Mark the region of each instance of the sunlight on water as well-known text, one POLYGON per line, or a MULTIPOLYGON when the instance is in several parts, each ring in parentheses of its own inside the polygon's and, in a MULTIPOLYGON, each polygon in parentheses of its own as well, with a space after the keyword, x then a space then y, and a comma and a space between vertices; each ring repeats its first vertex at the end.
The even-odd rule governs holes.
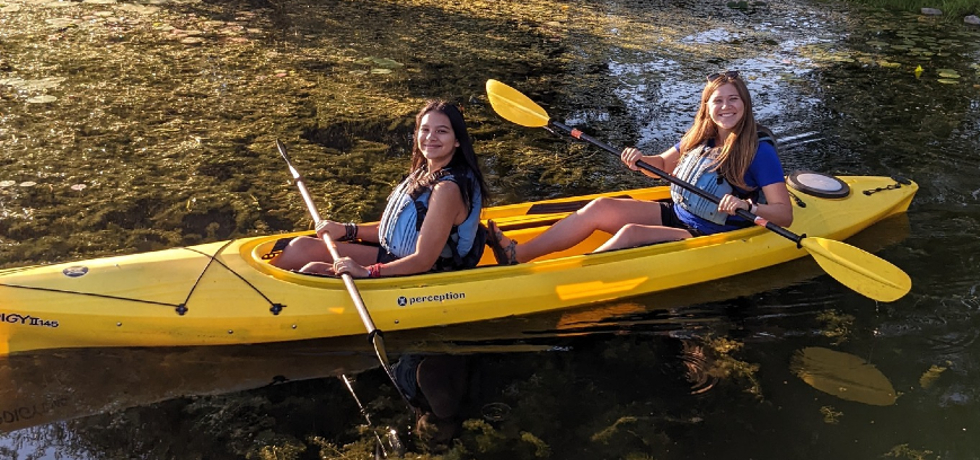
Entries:
MULTIPOLYGON (((922 186, 908 213, 888 220, 847 241, 894 263, 913 277, 913 292, 896 303, 875 303, 841 286, 809 258, 703 286, 563 312, 387 335, 389 352, 465 354, 484 379, 454 454, 488 458, 627 458, 787 458, 805 451, 832 458, 973 458, 980 449, 976 435, 978 352, 980 189, 975 176, 980 166, 980 31, 913 14, 805 2, 753 3, 740 10, 718 2, 380 0, 355 2, 186 0, 57 2, 10 0, 0 5, 0 266, 16 266, 134 252, 307 228, 310 222, 272 147, 274 138, 288 139, 324 211, 341 220, 374 219, 391 186, 405 173, 414 112, 426 97, 445 97, 461 101, 498 203, 625 189, 652 183, 594 149, 506 123, 491 110, 482 89, 487 77, 512 84, 559 119, 618 145, 635 144, 652 153, 668 148, 690 126, 706 74, 739 69, 753 93, 756 116, 780 135, 784 166, 841 174, 906 175, 922 186), (812 346, 856 355, 894 384, 896 403, 884 409, 817 388, 790 369, 794 354, 812 346)), ((338 356, 328 356, 322 343, 277 347, 245 346, 218 360, 210 350, 57 352, 5 362, 1 402, 59 401, 58 410, 0 437, 0 454, 13 450, 19 458, 89 460, 124 452, 133 458, 277 458, 369 456, 374 442, 363 415, 335 374, 359 374, 355 389, 378 427, 392 426, 406 434, 415 426, 360 335, 342 343, 338 356)), ((594 295, 584 283, 573 295, 594 295)))

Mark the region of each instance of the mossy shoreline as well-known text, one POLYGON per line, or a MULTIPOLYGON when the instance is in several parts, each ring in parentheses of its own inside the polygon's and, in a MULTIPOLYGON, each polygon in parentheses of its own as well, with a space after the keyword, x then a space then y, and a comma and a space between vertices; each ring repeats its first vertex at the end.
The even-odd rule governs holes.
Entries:
POLYGON ((843 0, 848 2, 882 8, 901 10, 912 12, 919 12, 924 8, 928 8, 937 9, 943 12, 943 16, 948 20, 962 22, 964 17, 972 15, 976 15, 980 14, 980 4, 975 0, 843 0))

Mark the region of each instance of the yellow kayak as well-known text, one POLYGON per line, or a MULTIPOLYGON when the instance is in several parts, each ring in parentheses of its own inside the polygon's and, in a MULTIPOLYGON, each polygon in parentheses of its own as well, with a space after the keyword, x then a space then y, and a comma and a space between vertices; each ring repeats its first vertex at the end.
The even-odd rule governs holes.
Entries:
MULTIPOLYGON (((264 258, 278 239, 307 232, 239 239, 146 253, 68 263, 0 270, 0 355, 36 349, 129 346, 182 346, 266 343, 365 334, 363 324, 341 279, 286 272, 268 264, 264 258)), ((651 293, 724 278, 809 255, 795 243, 762 227, 752 228, 632 249, 589 254, 610 236, 600 232, 573 248, 523 265, 497 266, 488 247, 478 269, 356 281, 356 285, 377 327, 383 331, 411 329, 535 313, 651 293)), ((793 233, 840 241, 889 216, 906 211, 918 188, 915 183, 886 177, 844 176, 835 179, 846 185, 846 196, 829 196, 799 188, 789 177, 787 182, 795 197, 793 233)), ((488 208, 481 217, 494 220, 508 236, 522 242, 545 230, 549 225, 598 196, 622 196, 650 200, 669 200, 668 187, 650 188, 488 208)))

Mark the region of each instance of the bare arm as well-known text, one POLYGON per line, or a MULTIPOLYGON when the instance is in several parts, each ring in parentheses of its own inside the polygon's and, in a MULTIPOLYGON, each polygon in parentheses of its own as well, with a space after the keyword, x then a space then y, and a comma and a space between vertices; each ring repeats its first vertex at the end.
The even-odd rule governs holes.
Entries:
POLYGON ((756 214, 781 227, 787 227, 791 225, 793 221, 793 210, 788 191, 784 182, 779 182, 762 187, 762 191, 767 200, 767 204, 756 204, 757 207, 756 214))
MULTIPOLYGON (((768 203, 764 204, 756 203, 754 214, 761 217, 778 226, 787 227, 793 223, 793 211, 788 191, 784 182, 778 182, 763 187, 762 191, 768 203)), ((750 211, 753 203, 727 194, 719 202, 718 209, 731 215, 735 215, 738 209, 750 211)))
MULTIPOLYGON (((323 219, 317 227, 317 236, 322 238, 323 233, 327 232, 334 241, 341 241, 346 234, 346 229, 343 223, 323 219)), ((372 224, 356 224, 357 228, 356 237, 364 242, 375 243, 379 243, 378 223, 372 224)))
MULTIPOLYGON (((676 167, 680 153, 674 146, 658 155, 646 155, 637 149, 632 147, 624 149, 621 155, 621 159, 631 170, 640 170, 636 163, 641 160, 649 165, 669 173, 676 167)), ((655 173, 642 169, 643 174, 653 178, 660 178, 655 173)))

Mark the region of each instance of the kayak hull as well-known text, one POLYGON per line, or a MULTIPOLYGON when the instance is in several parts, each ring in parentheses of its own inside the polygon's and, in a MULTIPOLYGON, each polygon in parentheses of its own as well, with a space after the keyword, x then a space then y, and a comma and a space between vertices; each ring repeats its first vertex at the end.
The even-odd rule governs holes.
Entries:
MULTIPOLYGON (((40 349, 88 347, 222 345, 292 341, 366 333, 365 328, 341 280, 282 271, 261 260, 278 238, 305 233, 239 239, 146 253, 60 264, 0 270, 0 354, 40 349)), ((571 249, 523 265, 496 266, 488 249, 479 268, 456 272, 357 280, 356 284, 378 330, 391 331, 461 323, 560 309, 657 292, 733 276, 809 255, 795 243, 768 230, 754 226, 748 229, 638 248, 595 254, 587 254, 610 236, 600 232, 571 249)), ((842 240, 891 215, 906 211, 917 189, 916 184, 887 188, 897 182, 887 177, 840 177, 853 191, 847 198, 823 198, 799 194, 806 206, 794 205, 793 233, 842 240), (863 190, 884 189, 867 195, 863 190)), ((485 209, 483 219, 494 219, 509 236, 523 242, 544 230, 547 226, 596 196, 629 196, 641 199, 670 199, 666 186, 485 209)))

